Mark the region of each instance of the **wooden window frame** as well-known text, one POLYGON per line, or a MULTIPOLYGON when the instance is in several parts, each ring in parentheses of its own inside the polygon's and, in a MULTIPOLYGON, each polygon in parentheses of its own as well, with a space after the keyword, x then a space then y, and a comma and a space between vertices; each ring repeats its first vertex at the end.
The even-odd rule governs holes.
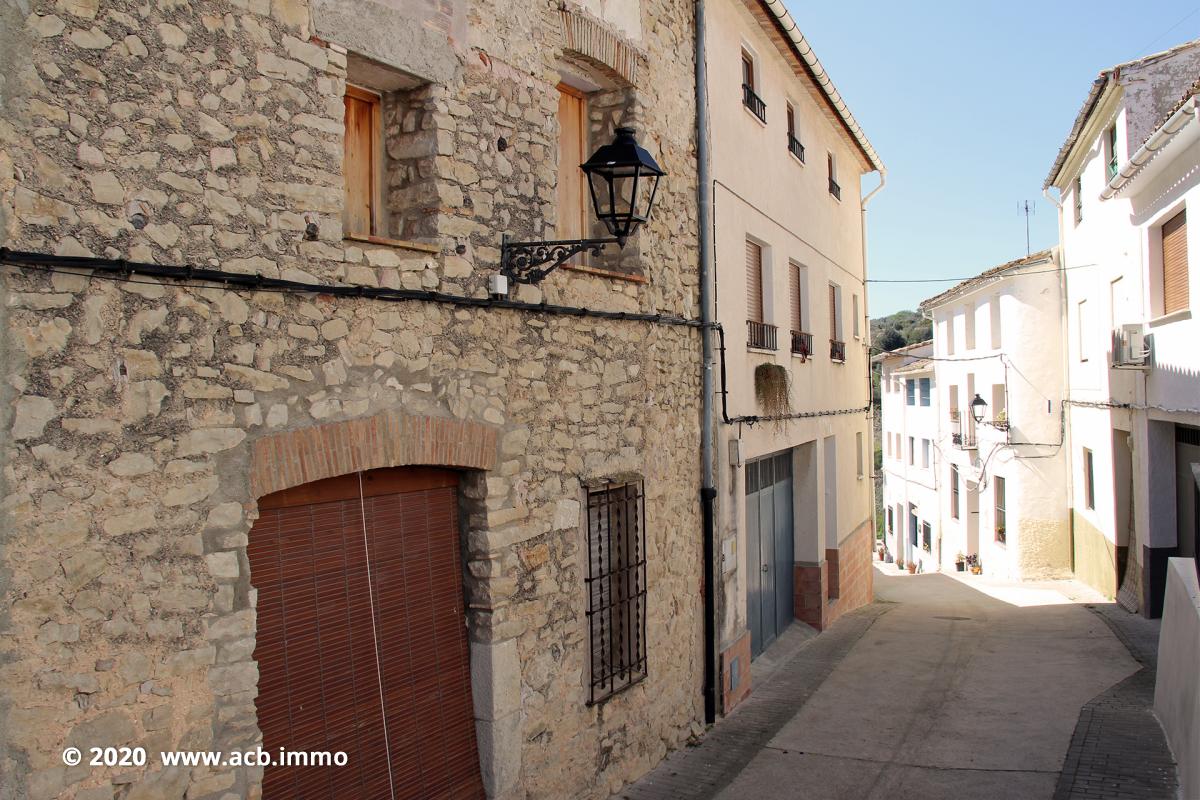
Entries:
MULTIPOLYGON (((371 161, 369 171, 371 185, 369 189, 369 231, 352 230, 344 221, 343 228, 343 236, 357 238, 383 237, 386 233, 384 213, 384 151, 382 139, 382 95, 377 92, 347 83, 344 96, 371 105, 370 155, 371 161)), ((343 170, 346 160, 346 145, 350 144, 347 136, 343 149, 343 170)), ((348 183, 345 189, 344 200, 348 200, 351 191, 348 183)))
POLYGON ((1085 505, 1088 510, 1095 510, 1096 506, 1095 481, 1094 452, 1088 448, 1083 448, 1083 462, 1085 493, 1085 505))
POLYGON ((956 520, 960 519, 960 494, 961 490, 960 485, 961 479, 957 464, 950 464, 950 483, 951 487, 950 508, 951 518, 956 520))
POLYGON ((995 476, 993 488, 994 512, 994 535, 996 543, 1005 544, 1007 540, 1006 525, 1007 520, 1006 515, 1006 479, 1002 476, 995 476))
POLYGON ((1160 227, 1159 257, 1161 264, 1161 292, 1163 316, 1190 310, 1190 267, 1187 249, 1187 230, 1186 207, 1164 221, 1160 227), (1181 252, 1176 259, 1168 259, 1169 238, 1172 243, 1177 235, 1181 240, 1181 252), (1181 260, 1174 270, 1171 263, 1176 260, 1181 260))
POLYGON ((758 86, 756 80, 755 60, 753 55, 745 47, 741 48, 742 80, 743 85, 748 86, 752 92, 758 93, 758 86))
MULTIPOLYGON (((586 177, 580 170, 579 181, 579 196, 577 200, 579 213, 579 235, 575 236, 569 231, 565 231, 563 225, 562 198, 558 196, 556 183, 556 202, 559 206, 559 222, 556 229, 558 238, 562 239, 589 238, 589 207, 590 201, 586 177)), ((579 147, 581 163, 587 158, 589 119, 587 93, 565 83, 559 83, 556 87, 557 91, 578 101, 580 105, 579 134, 580 138, 579 147)), ((570 167, 563 160, 561 130, 563 121, 560 117, 560 137, 558 141, 560 148, 557 167, 558 173, 555 179, 561 182, 563 170, 570 167)), ((585 254, 580 254, 572 259, 572 263, 584 265, 588 262, 585 254)), ((579 164, 574 169, 579 170, 579 164)))

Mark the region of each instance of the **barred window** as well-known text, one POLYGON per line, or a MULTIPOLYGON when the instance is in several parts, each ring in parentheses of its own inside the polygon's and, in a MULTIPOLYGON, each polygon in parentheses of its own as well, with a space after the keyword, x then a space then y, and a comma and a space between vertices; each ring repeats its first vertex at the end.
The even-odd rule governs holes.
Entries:
POLYGON ((587 499, 588 575, 587 580, 590 653, 590 682, 589 705, 597 703, 641 681, 647 676, 646 639, 646 546, 644 524, 644 498, 641 482, 635 482, 589 490, 587 499))

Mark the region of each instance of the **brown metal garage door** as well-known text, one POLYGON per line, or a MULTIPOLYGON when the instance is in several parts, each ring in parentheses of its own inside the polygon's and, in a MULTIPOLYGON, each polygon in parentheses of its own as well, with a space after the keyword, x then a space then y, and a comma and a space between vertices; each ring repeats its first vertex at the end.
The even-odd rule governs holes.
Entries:
POLYGON ((423 468, 399 468, 366 472, 317 482, 264 497, 259 502, 261 515, 251 531, 248 552, 257 599, 258 627, 255 655, 260 671, 257 711, 265 750, 277 758, 281 748, 291 751, 342 751, 348 754, 347 766, 273 766, 265 769, 264 798, 482 798, 470 686, 469 661, 463 608, 455 472, 423 468))

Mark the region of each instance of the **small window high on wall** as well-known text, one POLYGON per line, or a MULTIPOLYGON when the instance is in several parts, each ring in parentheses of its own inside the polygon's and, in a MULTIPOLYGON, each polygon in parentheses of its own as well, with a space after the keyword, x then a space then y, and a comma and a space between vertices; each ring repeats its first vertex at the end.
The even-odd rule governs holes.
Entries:
POLYGON ((343 217, 343 233, 360 237, 383 235, 381 111, 381 98, 379 94, 348 85, 344 98, 345 119, 344 158, 345 195, 343 217))
POLYGON ((1162 272, 1162 311, 1163 315, 1189 309, 1189 273, 1187 237, 1186 211, 1181 211, 1162 225, 1161 230, 1162 250, 1161 254, 1162 272))
POLYGON ((558 84, 558 121, 559 125, 557 191, 556 197, 558 214, 557 235, 559 239, 567 240, 587 238, 587 198, 583 172, 580 167, 587 159, 586 146, 587 132, 586 97, 582 92, 565 84, 558 84))

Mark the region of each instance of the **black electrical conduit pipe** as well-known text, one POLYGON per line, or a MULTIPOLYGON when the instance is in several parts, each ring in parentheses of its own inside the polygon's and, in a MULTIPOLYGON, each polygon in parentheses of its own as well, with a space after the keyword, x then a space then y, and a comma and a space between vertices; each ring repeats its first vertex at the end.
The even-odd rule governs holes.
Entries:
POLYGON ((671 315, 597 310, 580 307, 544 303, 532 303, 488 297, 472 297, 425 290, 396 289, 377 287, 318 284, 190 266, 172 266, 105 258, 49 255, 0 248, 0 264, 53 271, 57 268, 72 269, 87 269, 129 278, 135 275, 183 281, 200 281, 244 288, 253 291, 277 291, 331 295, 336 297, 365 298, 391 302, 428 301, 463 307, 482 307, 529 311, 554 315, 637 321, 673 326, 699 328, 704 325, 701 321, 671 315))
POLYGON ((722 397, 722 418, 725 424, 745 423, 750 425, 765 422, 840 415, 863 412, 870 407, 798 412, 769 416, 749 415, 729 417, 725 335, 722 324, 669 315, 634 312, 620 312, 544 303, 532 303, 485 297, 478 298, 430 291, 308 283, 190 266, 173 266, 94 257, 63 256, 12 250, 0 246, 0 264, 49 272, 83 269, 101 273, 114 280, 131 280, 138 275, 186 282, 197 281, 256 291, 272 291, 306 294, 324 294, 340 297, 372 299, 389 302, 426 301, 456 306, 518 310, 553 315, 636 321, 672 326, 715 330, 719 338, 720 393, 722 397))

